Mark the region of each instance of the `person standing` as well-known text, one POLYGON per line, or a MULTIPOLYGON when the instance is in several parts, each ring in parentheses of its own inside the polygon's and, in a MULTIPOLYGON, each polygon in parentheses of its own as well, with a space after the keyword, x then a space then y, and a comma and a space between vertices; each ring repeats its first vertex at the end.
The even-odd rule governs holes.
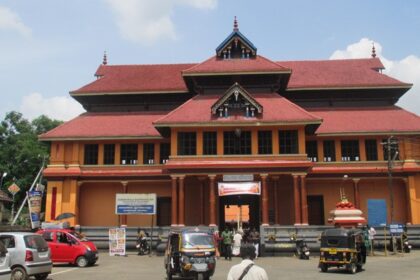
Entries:
POLYGON ((228 273, 227 280, 268 280, 268 276, 265 270, 254 263, 253 261, 255 258, 255 248, 253 244, 247 243, 243 243, 240 248, 240 254, 242 258, 242 262, 236 265, 232 266, 228 273))
POLYGON ((233 244, 232 255, 237 256, 239 256, 240 252, 240 250, 242 239, 242 231, 240 228, 235 234, 233 238, 233 244))
POLYGON ((255 254, 256 254, 255 258, 258 258, 259 247, 260 235, 258 231, 254 227, 250 233, 250 239, 255 248, 255 254))
POLYGON ((222 232, 223 246, 224 250, 224 254, 225 260, 229 259, 230 261, 232 257, 232 245, 233 235, 232 231, 229 230, 228 227, 225 227, 224 231, 222 232))
POLYGON ((376 232, 375 228, 371 226, 370 228, 368 225, 369 231, 368 229, 369 240, 371 252, 372 255, 374 255, 373 247, 374 245, 374 238, 376 234, 376 232))

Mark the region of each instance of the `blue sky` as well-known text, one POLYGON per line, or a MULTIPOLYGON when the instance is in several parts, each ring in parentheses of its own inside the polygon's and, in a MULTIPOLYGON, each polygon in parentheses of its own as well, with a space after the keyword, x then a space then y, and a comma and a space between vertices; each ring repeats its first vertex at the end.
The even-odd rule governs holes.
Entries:
POLYGON ((414 87, 401 100, 399 105, 420 115, 420 1, 299 1, 169 0, 74 0, 70 1, 50 0, 37 1, 9 0, 0 0, 0 94, 2 98, 0 113, 1 119, 7 111, 15 110, 23 112, 25 117, 33 118, 41 114, 60 119, 70 119, 82 111, 79 105, 70 98, 68 92, 78 88, 94 79, 93 74, 102 60, 103 52, 107 51, 109 64, 126 64, 199 62, 213 55, 216 47, 232 30, 233 17, 237 15, 240 29, 257 47, 259 53, 273 60, 297 60, 366 57, 370 55, 371 41, 375 42, 379 56, 387 68, 386 73, 403 81, 414 83, 414 87))

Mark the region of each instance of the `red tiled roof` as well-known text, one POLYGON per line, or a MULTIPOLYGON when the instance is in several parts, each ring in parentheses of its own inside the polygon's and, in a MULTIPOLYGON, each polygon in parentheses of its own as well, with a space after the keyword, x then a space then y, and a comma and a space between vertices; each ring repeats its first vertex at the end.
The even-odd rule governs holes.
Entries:
POLYGON ((211 72, 215 73, 236 72, 275 72, 292 70, 288 87, 289 89, 363 87, 399 86, 411 86, 373 70, 384 67, 378 58, 372 59, 325 60, 313 61, 282 61, 274 62, 258 55, 257 59, 235 60, 224 60, 216 61, 215 56, 200 64, 168 64, 146 65, 101 65, 95 74, 103 77, 79 89, 71 92, 74 95, 85 93, 153 92, 178 91, 189 91, 181 74, 195 74, 211 72))
POLYGON ((154 127, 152 123, 166 114, 167 113, 141 112, 123 112, 119 113, 85 113, 73 119, 46 133, 39 136, 40 140, 63 139, 79 139, 102 138, 124 138, 147 137, 161 137, 157 130, 154 127))
POLYGON ((215 55, 209 59, 203 62, 183 71, 184 75, 196 74, 213 73, 236 73, 259 72, 290 72, 290 69, 284 67, 279 64, 269 60, 266 57, 258 56, 254 59, 218 59, 215 55))
POLYGON ((397 106, 389 106, 391 107, 367 108, 337 108, 306 109, 310 112, 322 118, 323 122, 316 131, 316 134, 351 134, 364 133, 389 133, 416 132, 420 133, 420 117, 397 106))
POLYGON ((155 122, 156 125, 168 124, 203 123, 239 123, 237 122, 250 123, 261 122, 266 123, 283 122, 287 123, 300 122, 318 122, 320 119, 283 97, 275 93, 269 93, 265 94, 261 93, 259 94, 250 94, 263 108, 263 114, 256 117, 250 118, 243 115, 235 115, 227 117, 219 117, 211 113, 211 107, 221 97, 218 95, 198 95, 192 98, 182 105, 167 115, 156 121, 155 122))
POLYGON ((370 58, 368 59, 325 60, 315 61, 280 61, 276 63, 292 69, 292 74, 289 81, 288 89, 307 88, 335 88, 358 87, 404 86, 411 86, 409 84, 404 83, 379 72, 374 69, 384 68, 381 62, 378 58, 370 58))
POLYGON ((145 92, 168 91, 188 91, 181 74, 182 70, 189 68, 196 64, 158 64, 154 65, 100 65, 95 75, 102 77, 77 90, 71 92, 72 94, 85 93, 125 92, 145 92))

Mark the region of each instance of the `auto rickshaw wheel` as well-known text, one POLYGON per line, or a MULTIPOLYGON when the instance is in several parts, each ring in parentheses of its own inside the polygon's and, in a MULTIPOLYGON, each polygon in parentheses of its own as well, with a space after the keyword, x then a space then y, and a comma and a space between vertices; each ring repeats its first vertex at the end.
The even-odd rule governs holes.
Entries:
POLYGON ((357 272, 357 268, 355 263, 352 263, 348 265, 348 270, 351 274, 355 274, 357 272))
POLYGON ((323 272, 327 272, 328 270, 328 265, 324 263, 323 262, 320 266, 321 271, 323 272))
POLYGON ((362 270, 362 264, 358 264, 357 267, 357 272, 363 271, 362 270))

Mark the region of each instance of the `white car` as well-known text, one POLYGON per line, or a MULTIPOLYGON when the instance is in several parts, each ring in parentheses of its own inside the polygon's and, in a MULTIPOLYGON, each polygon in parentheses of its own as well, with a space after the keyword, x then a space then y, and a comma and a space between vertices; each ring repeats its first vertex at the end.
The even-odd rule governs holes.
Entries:
POLYGON ((0 280, 10 280, 11 276, 10 261, 10 255, 5 247, 1 241, 0 243, 0 280))

